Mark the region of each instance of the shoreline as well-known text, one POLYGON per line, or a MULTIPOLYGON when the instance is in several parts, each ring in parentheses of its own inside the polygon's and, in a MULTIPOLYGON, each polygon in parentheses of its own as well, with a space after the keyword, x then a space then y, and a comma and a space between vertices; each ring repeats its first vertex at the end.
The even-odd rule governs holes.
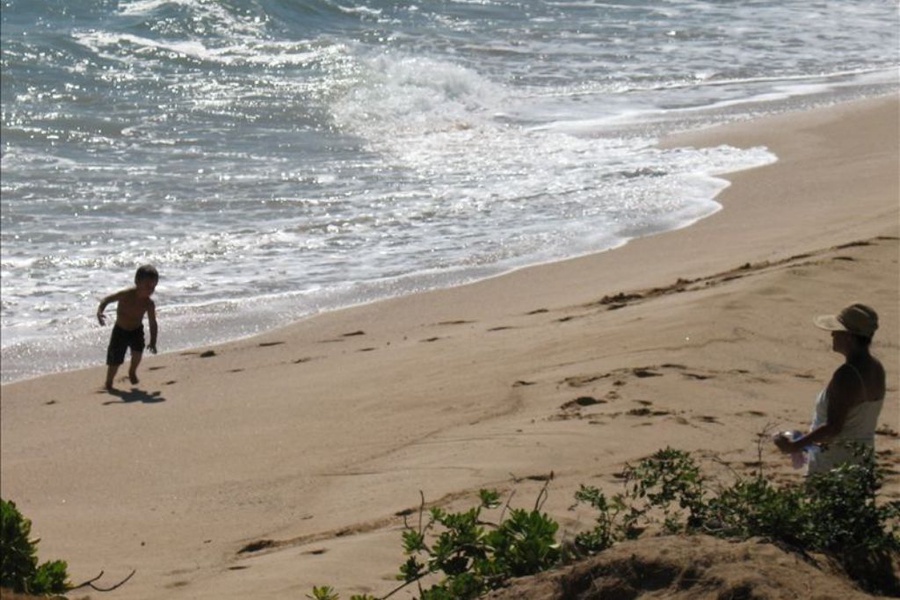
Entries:
MULTIPOLYGON (((776 164, 722 176, 732 184, 717 197, 724 209, 688 227, 638 239, 611 251, 523 269, 470 284, 322 313, 283 328, 215 347, 145 358, 140 387, 112 396, 98 392, 105 366, 3 384, 2 412, 3 492, 33 521, 41 558, 65 558, 72 580, 84 580, 104 569, 110 578, 138 569, 136 578, 114 593, 115 598, 222 598, 303 596, 314 585, 334 585, 342 595, 385 592, 401 559, 400 513, 425 501, 467 508, 480 486, 515 494, 514 506, 531 503, 551 471, 554 476, 546 509, 568 532, 589 525, 589 517, 567 510, 579 482, 615 491, 621 466, 669 444, 743 470, 756 459, 756 439, 767 427, 804 426, 818 388, 838 363, 810 322, 815 314, 837 311, 863 289, 884 323, 873 348, 888 370, 888 398, 898 394, 898 191, 896 95, 678 135, 678 143, 768 146, 778 157, 776 164), (574 398, 593 398, 591 405, 571 404, 574 398), (262 541, 261 552, 240 551, 262 541)), ((782 482, 798 479, 788 461, 771 450, 762 453, 766 468, 782 482)), ((897 424, 898 402, 886 402, 880 422, 897 424)), ((879 437, 885 460, 900 466, 900 453, 879 437)), ((900 482, 894 474, 883 489, 887 497, 900 498, 900 482)))
MULTIPOLYGON (((262 318, 254 323, 253 331, 239 331, 231 324, 232 336, 222 339, 213 336, 212 341, 200 340, 165 351, 164 354, 178 354, 213 348, 217 346, 238 343, 294 326, 299 322, 320 317, 336 311, 351 310, 370 304, 396 300, 405 296, 436 292, 458 287, 463 287, 533 268, 541 268, 610 252, 615 252, 641 239, 693 227, 722 210, 721 198, 728 186, 710 200, 721 206, 710 214, 674 228, 635 237, 609 248, 512 267, 486 275, 465 275, 466 271, 439 274, 431 276, 410 275, 400 278, 412 281, 436 279, 443 282, 434 287, 421 288, 420 284, 400 285, 405 290, 394 294, 377 293, 371 298, 319 309, 317 302, 310 303, 308 313, 298 312, 290 322, 274 325, 272 318, 262 318)), ((671 142, 672 140, 699 141, 698 146, 718 145, 703 142, 708 130, 723 131, 745 129, 746 121, 729 125, 715 125, 706 130, 677 134, 663 140, 659 145, 664 148, 674 148, 684 144, 671 142)), ((14 375, 12 379, 1 381, 0 385, 8 385, 40 378, 95 368, 96 362, 86 363, 82 357, 83 364, 57 371, 24 375, 14 375)), ((93 344, 91 354, 96 354, 97 349, 105 349, 108 333, 103 329, 96 340, 85 340, 84 332, 76 336, 75 341, 80 345, 85 342, 93 344)), ((854 100, 812 109, 816 111, 829 110, 833 107, 879 101, 893 96, 887 95, 854 100)), ((730 183, 730 175, 741 171, 708 174, 730 183)), ((373 289, 397 287, 395 282, 382 282, 373 283, 373 289)), ((794 110, 767 117, 770 118, 806 112, 809 109, 794 110)), ((743 148, 765 145, 759 141, 753 143, 733 144, 743 148)), ((348 295, 367 297, 373 292, 369 291, 362 294, 353 293, 348 295)), ((207 315, 207 320, 216 321, 216 315, 207 315)), ((265 297, 256 301, 266 302, 265 297)), ((751 170, 763 167, 753 167, 745 170, 751 170)), ((742 133, 741 138, 750 137, 742 133)))

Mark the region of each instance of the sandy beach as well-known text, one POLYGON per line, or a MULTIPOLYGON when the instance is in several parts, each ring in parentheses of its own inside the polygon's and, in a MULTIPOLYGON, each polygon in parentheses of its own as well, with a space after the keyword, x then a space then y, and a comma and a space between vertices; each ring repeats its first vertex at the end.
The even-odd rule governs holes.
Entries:
MULTIPOLYGON (((64 558, 74 583, 105 573, 99 584, 110 584, 136 571, 130 582, 103 597, 116 599, 301 598, 315 585, 333 585, 343 596, 392 590, 402 557, 400 514, 420 504, 469 508, 480 488, 497 488, 517 507, 530 507, 552 473, 544 510, 560 522, 565 537, 591 525, 591 514, 569 509, 580 483, 616 493, 622 467, 667 446, 692 451, 713 471, 758 469, 758 439, 777 430, 807 427, 816 394, 840 363, 827 334, 812 326, 814 315, 835 312, 854 300, 876 307, 882 321, 872 349, 888 369, 888 393, 876 443, 881 461, 893 471, 882 492, 885 499, 900 499, 898 368, 900 364, 900 178, 896 96, 783 115, 682 136, 669 145, 767 146, 779 159, 770 166, 726 175, 732 185, 719 196, 724 209, 691 227, 634 241, 614 251, 517 271, 488 281, 323 314, 252 339, 181 353, 166 353, 166 306, 159 306, 161 355, 145 357, 138 386, 120 380, 115 395, 102 390, 104 348, 97 348, 98 367, 2 386, 2 494, 32 520, 42 560, 64 558)), ((803 477, 768 443, 762 449, 762 468, 782 482, 803 477)))

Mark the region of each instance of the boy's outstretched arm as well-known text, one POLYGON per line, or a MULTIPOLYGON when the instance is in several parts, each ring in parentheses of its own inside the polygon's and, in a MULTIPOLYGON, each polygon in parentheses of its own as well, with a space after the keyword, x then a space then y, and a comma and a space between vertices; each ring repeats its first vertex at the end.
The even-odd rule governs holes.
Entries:
POLYGON ((158 353, 156 348, 157 342, 158 326, 156 317, 155 304, 152 300, 149 303, 147 311, 150 335, 150 342, 147 348, 154 354, 158 353))
POLYGON ((98 308, 97 315, 98 321, 101 326, 105 324, 105 318, 104 311, 107 305, 118 301, 124 292, 120 291, 103 298, 101 301, 98 308))

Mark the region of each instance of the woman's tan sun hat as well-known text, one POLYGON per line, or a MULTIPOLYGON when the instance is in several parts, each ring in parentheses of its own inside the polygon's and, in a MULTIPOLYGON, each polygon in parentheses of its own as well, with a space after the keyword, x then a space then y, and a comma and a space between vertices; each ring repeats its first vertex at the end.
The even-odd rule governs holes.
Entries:
POLYGON ((830 331, 844 331, 867 338, 872 338, 878 327, 878 316, 874 309, 864 304, 855 303, 843 309, 838 315, 826 315, 815 317, 814 322, 817 327, 830 331))

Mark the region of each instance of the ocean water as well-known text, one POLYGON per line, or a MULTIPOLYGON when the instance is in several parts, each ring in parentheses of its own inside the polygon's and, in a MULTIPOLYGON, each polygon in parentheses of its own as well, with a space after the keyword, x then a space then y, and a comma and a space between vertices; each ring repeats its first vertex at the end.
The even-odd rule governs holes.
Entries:
POLYGON ((451 0, 420 2, 391 0, 2 0, 2 224, 2 382, 103 363, 109 331, 94 318, 99 298, 131 284, 136 266, 152 262, 163 276, 157 291, 161 353, 248 336, 325 310, 475 280, 532 264, 613 248, 636 237, 687 225, 718 210, 714 197, 726 185, 716 174, 770 163, 777 158, 764 148, 658 149, 656 140, 671 132, 898 91, 898 7, 896 1, 644 0, 451 0))

